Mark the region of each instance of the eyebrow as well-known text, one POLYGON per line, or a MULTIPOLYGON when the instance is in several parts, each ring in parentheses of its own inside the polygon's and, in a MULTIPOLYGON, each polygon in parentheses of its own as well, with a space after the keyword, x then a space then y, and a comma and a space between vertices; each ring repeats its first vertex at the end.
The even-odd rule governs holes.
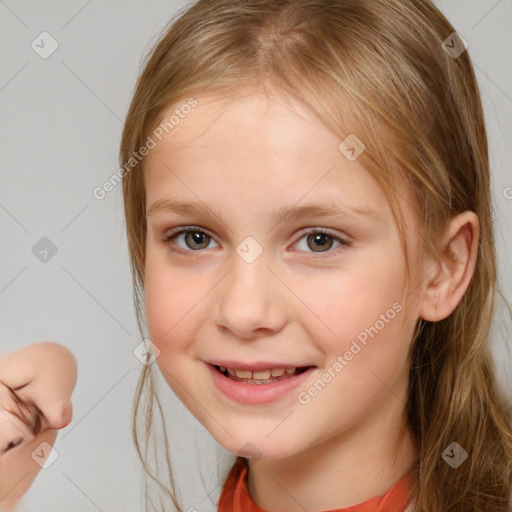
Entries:
MULTIPOLYGON (((282 221, 289 221, 302 218, 315 217, 325 217, 329 216, 339 218, 345 218, 353 216, 366 217, 377 222, 383 222, 384 219, 383 214, 369 205, 364 205, 359 207, 351 206, 350 207, 334 202, 328 202, 321 204, 308 204, 301 206, 294 205, 281 207, 273 213, 270 220, 276 224, 282 221)), ((146 209, 146 215, 149 216, 161 211, 173 212, 184 215, 198 212, 209 215, 213 214, 224 223, 222 217, 219 212, 212 208, 208 207, 203 203, 199 202, 178 201, 171 199, 162 199, 156 201, 146 209)))

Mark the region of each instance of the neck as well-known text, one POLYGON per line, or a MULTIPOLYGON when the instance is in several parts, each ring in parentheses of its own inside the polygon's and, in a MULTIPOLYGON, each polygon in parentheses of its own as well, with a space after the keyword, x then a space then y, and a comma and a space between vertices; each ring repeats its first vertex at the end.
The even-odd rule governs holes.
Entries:
POLYGON ((409 428, 405 433, 399 431, 404 404, 393 396, 388 402, 382 403, 378 409, 348 430, 285 459, 249 461, 248 486, 251 497, 258 507, 275 512, 302 512, 306 510, 334 510, 353 506, 384 494, 412 468, 417 460, 417 451, 409 428))

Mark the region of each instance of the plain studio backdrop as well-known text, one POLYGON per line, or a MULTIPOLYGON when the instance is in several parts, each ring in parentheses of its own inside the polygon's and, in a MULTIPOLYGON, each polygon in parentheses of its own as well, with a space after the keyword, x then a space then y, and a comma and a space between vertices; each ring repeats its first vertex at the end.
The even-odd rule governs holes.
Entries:
MULTIPOLYGON (((131 438, 130 411, 141 364, 132 352, 141 341, 135 320, 120 185, 100 200, 92 195, 119 167, 117 158, 122 126, 143 57, 169 19, 187 3, 168 0, 109 0, 53 0, 42 2, 23 0, 0 0, 0 109, 1 121, 0 222, 1 244, 0 289, 0 354, 35 341, 52 340, 68 346, 78 360, 78 381, 73 395, 74 421, 59 433, 55 447, 59 457, 51 466, 41 472, 23 502, 26 512, 92 512, 139 512, 142 508, 142 473, 131 438)), ((482 93, 491 151, 492 185, 497 212, 497 241, 501 284, 506 297, 512 298, 511 260, 512 170, 512 2, 508 0, 443 0, 438 5, 468 44, 482 93)), ((234 457, 218 447, 205 430, 169 391, 165 402, 171 410, 169 428, 173 461, 185 511, 193 506, 198 512, 214 511, 221 484, 234 457)), ((512 369, 510 355, 505 343, 510 327, 501 307, 493 339, 493 350, 503 385, 512 390, 506 376, 512 369)))

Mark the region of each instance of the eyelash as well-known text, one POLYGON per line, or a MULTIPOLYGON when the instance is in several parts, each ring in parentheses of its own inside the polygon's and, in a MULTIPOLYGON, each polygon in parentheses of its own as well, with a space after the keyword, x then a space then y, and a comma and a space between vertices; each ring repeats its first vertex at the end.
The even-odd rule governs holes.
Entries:
POLYGON ((5 453, 14 448, 18 446, 23 443, 23 438, 21 438, 15 441, 10 441, 5 447, 2 452, 3 453, 5 453))
MULTIPOLYGON (((184 233, 193 232, 197 232, 202 233, 213 239, 208 233, 196 226, 187 226, 183 227, 177 228, 168 233, 164 238, 164 242, 169 246, 169 250, 176 253, 189 255, 189 253, 200 252, 205 249, 191 250, 186 250, 178 247, 173 243, 173 239, 184 233)), ((350 242, 338 236, 323 228, 312 228, 301 236, 299 240, 307 236, 317 234, 325 234, 329 236, 340 243, 340 246, 334 249, 330 249, 322 252, 306 251, 299 251, 302 252, 310 252, 311 256, 307 257, 322 257, 323 254, 328 254, 336 251, 336 249, 343 249, 351 244, 350 242)))

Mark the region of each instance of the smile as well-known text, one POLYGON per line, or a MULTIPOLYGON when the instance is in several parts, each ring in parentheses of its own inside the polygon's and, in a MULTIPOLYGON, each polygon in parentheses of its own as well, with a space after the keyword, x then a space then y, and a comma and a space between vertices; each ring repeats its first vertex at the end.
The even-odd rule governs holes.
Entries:
POLYGON ((206 363, 216 388, 229 398, 237 402, 247 404, 256 404, 272 402, 284 397, 310 377, 317 368, 313 366, 309 366, 289 368, 273 368, 265 370, 252 371, 244 369, 229 368, 206 363))
POLYGON ((287 379, 306 371, 309 367, 279 368, 275 368, 259 371, 254 371, 238 369, 226 368, 222 366, 215 366, 223 375, 237 382, 241 382, 253 384, 266 384, 276 382, 287 379))

